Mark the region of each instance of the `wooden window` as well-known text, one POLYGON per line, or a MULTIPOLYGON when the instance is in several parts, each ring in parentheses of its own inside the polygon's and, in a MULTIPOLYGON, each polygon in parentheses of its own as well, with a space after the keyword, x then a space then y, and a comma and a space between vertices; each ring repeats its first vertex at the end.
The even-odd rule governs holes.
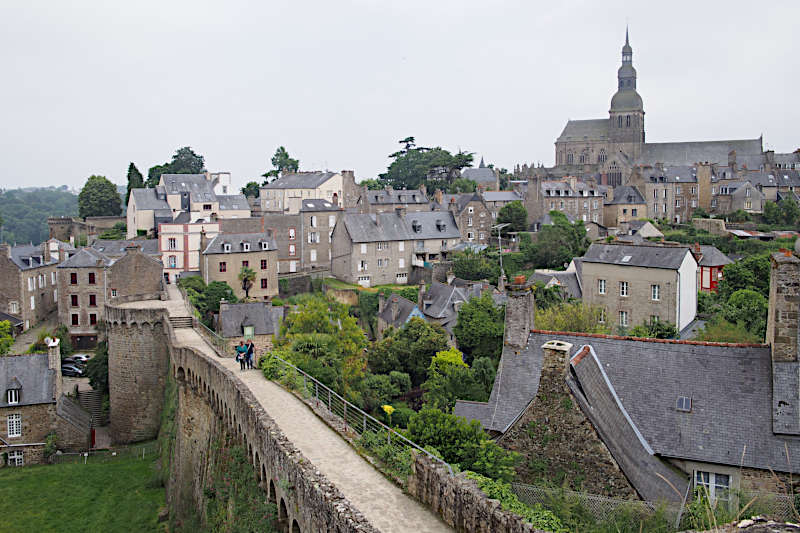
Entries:
POLYGON ((79 305, 78 295, 70 295, 70 301, 71 307, 78 307, 79 305))
POLYGON ((90 294, 89 297, 89 306, 91 307, 95 307, 97 306, 97 302, 96 295, 92 294, 90 294))
POLYGON ((267 289, 268 287, 268 279, 266 278, 261 278, 260 283, 261 281, 261 288, 263 289, 267 289))
POLYGON ((219 272, 226 272, 226 262, 220 262, 219 265, 219 272))
POLYGON ((267 270, 267 266, 268 264, 266 259, 262 259, 261 261, 260 259, 260 266, 261 270, 267 270))
POLYGON ((73 285, 77 285, 77 273, 70 273, 70 284, 73 285))
POLYGON ((88 283, 91 284, 96 284, 96 277, 95 273, 91 272, 88 275, 88 283))
POLYGON ((79 325, 79 315, 75 313, 74 312, 71 316, 71 325, 75 326, 79 325))
POLYGON ((21 414, 9 414, 7 417, 7 427, 8 437, 20 437, 22 433, 21 414))

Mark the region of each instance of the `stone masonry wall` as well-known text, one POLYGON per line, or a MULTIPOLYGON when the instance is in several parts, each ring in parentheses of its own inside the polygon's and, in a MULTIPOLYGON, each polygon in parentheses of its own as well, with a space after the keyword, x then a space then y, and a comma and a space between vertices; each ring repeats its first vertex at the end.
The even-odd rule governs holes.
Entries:
POLYGON ((109 357, 110 417, 112 439, 116 443, 127 443, 155 438, 158 432, 163 401, 163 394, 168 364, 167 338, 164 329, 164 309, 132 309, 118 307, 108 304, 106 308, 106 319, 108 326, 109 357))
POLYGON ((505 448, 522 453, 528 460, 517 468, 522 482, 534 482, 543 479, 580 491, 620 498, 638 498, 635 492, 595 430, 574 399, 565 381, 569 358, 568 351, 545 349, 542 369, 538 391, 534 400, 520 418, 498 442, 505 448))
POLYGON ((444 521, 458 532, 481 533, 531 533, 538 530, 518 516, 502 509, 498 501, 489 499, 478 487, 475 481, 468 479, 463 473, 452 477, 445 468, 436 464, 424 455, 418 455, 412 465, 412 472, 408 479, 407 492, 441 516, 444 521))

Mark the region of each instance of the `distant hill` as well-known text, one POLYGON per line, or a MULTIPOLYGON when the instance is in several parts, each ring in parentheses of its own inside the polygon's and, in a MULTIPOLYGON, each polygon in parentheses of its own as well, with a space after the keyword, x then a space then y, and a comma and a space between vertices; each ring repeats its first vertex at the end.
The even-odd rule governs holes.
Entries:
POLYGON ((46 220, 50 216, 77 216, 78 212, 77 195, 70 192, 64 187, 32 188, 8 190, 0 190, 0 214, 3 224, 0 234, 0 240, 13 244, 31 243, 37 244, 47 239, 50 235, 46 220))

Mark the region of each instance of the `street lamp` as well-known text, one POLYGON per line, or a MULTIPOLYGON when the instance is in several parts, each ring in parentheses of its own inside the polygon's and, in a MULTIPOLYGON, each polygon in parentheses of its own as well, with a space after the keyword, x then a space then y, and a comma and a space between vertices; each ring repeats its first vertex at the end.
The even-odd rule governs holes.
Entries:
POLYGON ((490 227, 493 230, 497 229, 498 236, 498 247, 500 266, 501 270, 500 275, 501 279, 504 275, 502 260, 502 251, 501 234, 501 230, 506 227, 510 225, 510 223, 502 223, 490 227))

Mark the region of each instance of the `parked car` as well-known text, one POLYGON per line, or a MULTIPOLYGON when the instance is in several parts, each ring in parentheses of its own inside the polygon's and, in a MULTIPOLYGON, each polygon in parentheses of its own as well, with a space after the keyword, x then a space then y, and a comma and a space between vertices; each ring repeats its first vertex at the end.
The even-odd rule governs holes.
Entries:
POLYGON ((66 364, 62 364, 61 370, 63 376, 78 377, 82 377, 85 371, 80 367, 76 365, 71 363, 66 364))
POLYGON ((68 357, 74 360, 78 361, 84 364, 90 359, 90 356, 87 354, 78 353, 80 354, 72 354, 72 355, 68 357))
POLYGON ((62 365, 67 364, 75 365, 76 366, 80 368, 84 368, 84 362, 75 358, 71 356, 62 359, 62 365))

